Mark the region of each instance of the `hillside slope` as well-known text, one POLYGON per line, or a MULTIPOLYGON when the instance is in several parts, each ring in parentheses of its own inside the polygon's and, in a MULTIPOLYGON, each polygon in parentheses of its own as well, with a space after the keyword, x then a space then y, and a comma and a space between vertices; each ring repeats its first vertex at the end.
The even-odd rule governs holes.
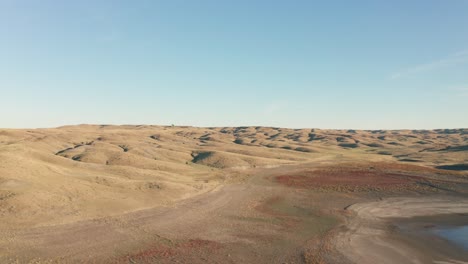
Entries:
POLYGON ((246 169, 325 161, 331 163, 336 161, 357 162, 361 161, 394 162, 439 168, 464 175, 468 164, 468 129, 436 130, 362 131, 346 130, 294 129, 263 127, 209 128, 184 127, 81 125, 48 129, 18 130, 0 129, 0 225, 12 227, 57 224, 118 214, 163 205, 171 205, 175 201, 211 190, 220 184, 229 182, 246 169))

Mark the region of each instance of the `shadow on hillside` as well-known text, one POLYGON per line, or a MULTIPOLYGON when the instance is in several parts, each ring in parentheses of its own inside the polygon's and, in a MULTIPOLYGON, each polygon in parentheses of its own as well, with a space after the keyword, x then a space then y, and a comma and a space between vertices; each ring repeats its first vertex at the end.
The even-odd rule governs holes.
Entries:
POLYGON ((435 167, 438 169, 448 170, 452 170, 461 171, 468 170, 468 164, 455 164, 451 165, 445 165, 435 167))

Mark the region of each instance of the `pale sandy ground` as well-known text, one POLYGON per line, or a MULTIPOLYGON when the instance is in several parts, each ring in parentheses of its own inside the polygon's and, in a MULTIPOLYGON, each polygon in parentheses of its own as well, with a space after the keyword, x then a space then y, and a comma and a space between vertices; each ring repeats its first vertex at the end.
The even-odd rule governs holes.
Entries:
POLYGON ((419 131, 406 130, 392 131, 374 131, 295 129, 263 127, 206 128, 186 127, 82 125, 48 129, 0 129, 0 259, 2 263, 47 263, 54 261, 61 263, 116 263, 132 263, 134 257, 140 263, 283 263, 346 263, 346 258, 330 244, 334 226, 339 224, 344 206, 388 196, 421 196, 467 192, 468 173, 459 169, 468 164, 468 129, 419 131), (361 173, 370 179, 369 186, 361 181, 356 189, 323 185, 329 174, 345 180, 350 166, 354 171, 354 177, 359 177, 361 173), (276 175, 297 175, 311 181, 303 185, 284 185, 277 182, 276 175), (388 176, 403 184, 388 189, 381 185, 372 185, 388 176), (314 177, 321 178, 321 189, 314 188, 314 177), (325 176, 312 173, 320 167, 325 176), (439 170, 440 166, 458 170, 439 170))
MULTIPOLYGON (((256 174, 246 182, 229 184, 221 186, 203 194, 186 199, 172 206, 158 207, 122 215, 58 225, 19 229, 0 229, 0 263, 7 263, 303 263, 302 256, 303 247, 311 238, 315 239, 332 226, 334 222, 329 223, 329 213, 316 215, 312 214, 303 215, 295 210, 296 202, 313 211, 324 202, 314 197, 304 194, 293 192, 287 188, 268 181, 264 177, 277 173, 292 171, 298 169, 285 167, 272 170, 248 171, 256 174), (193 251, 178 250, 178 245, 187 243, 193 240, 215 244, 214 249, 202 247, 193 251), (273 198, 272 206, 276 206, 276 201, 287 203, 270 209, 269 202, 273 198), (291 220, 294 226, 285 223, 291 220), (307 220, 305 225, 298 221, 307 220), (157 253, 162 248, 163 253, 157 253), (176 252, 172 255, 173 247, 176 252)), ((334 195, 334 203, 345 204, 350 199, 343 195, 334 195)))
MULTIPOLYGON (((347 209, 357 214, 350 221, 346 223, 346 230, 339 233, 335 239, 338 250, 349 259, 355 263, 412 263, 416 264, 429 263, 468 263, 462 260, 450 259, 449 257, 444 259, 434 259, 434 252, 422 252, 410 247, 401 241, 390 238, 386 223, 389 218, 408 218, 418 216, 427 216, 445 214, 468 213, 468 199, 459 197, 433 198, 429 197, 419 198, 399 197, 397 198, 389 198, 376 202, 360 203, 352 205, 347 209)), ((430 242, 431 241, 421 241, 421 244, 430 242)))

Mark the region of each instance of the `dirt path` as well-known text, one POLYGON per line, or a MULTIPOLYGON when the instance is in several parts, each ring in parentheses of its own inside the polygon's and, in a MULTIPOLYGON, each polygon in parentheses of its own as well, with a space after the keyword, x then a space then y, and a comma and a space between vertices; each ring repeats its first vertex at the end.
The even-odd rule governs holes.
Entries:
POLYGON ((278 181, 280 175, 297 175, 323 164, 297 166, 286 166, 269 169, 258 169, 241 173, 245 180, 235 177, 231 180, 239 183, 228 183, 204 194, 184 200, 169 207, 161 207, 134 212, 118 216, 77 222, 70 224, 15 230, 0 230, 0 263, 328 263, 346 263, 350 260, 357 263, 421 263, 422 256, 398 243, 387 239, 388 226, 381 220, 393 217, 461 212, 468 213, 468 201, 457 198, 440 199, 433 196, 422 198, 393 198, 371 203, 367 201, 378 199, 379 192, 373 194, 330 191, 287 186, 278 181), (354 216, 346 216, 346 211, 355 212, 354 216), (349 222, 340 225, 345 218, 349 222), (349 204, 355 204, 344 210, 349 204))
MULTIPOLYGON (((21 230, 2 230, 0 236, 0 262, 45 262, 53 261, 64 262, 88 262, 92 259, 95 263, 112 262, 131 263, 166 262, 179 261, 183 263, 255 263, 304 262, 303 247, 309 240, 319 237, 336 224, 334 217, 323 217, 325 214, 317 209, 308 195, 274 183, 266 178, 273 170, 259 170, 246 182, 225 185, 203 195, 185 200, 172 207, 164 207, 145 210, 115 217, 78 222, 70 224, 21 230)), ((279 172, 290 169, 274 170, 279 172)))

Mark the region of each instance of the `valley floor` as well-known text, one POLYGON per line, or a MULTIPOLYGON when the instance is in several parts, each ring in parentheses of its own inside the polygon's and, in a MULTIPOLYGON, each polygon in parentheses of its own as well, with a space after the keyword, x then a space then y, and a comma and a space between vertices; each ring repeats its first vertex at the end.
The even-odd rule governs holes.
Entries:
MULTIPOLYGON (((386 219, 424 215, 468 213, 468 199, 462 193, 454 194, 436 189, 412 192, 410 186, 404 190, 385 189, 378 191, 336 191, 332 189, 298 188, 285 185, 277 180, 286 175, 302 175, 316 169, 315 165, 285 166, 272 169, 257 169, 242 172, 246 178, 238 182, 221 185, 206 193, 169 206, 143 210, 122 215, 41 227, 0 230, 0 262, 5 263, 147 263, 377 263, 427 263, 428 258, 437 263, 463 263, 451 260, 452 256, 418 251, 418 246, 409 247, 405 240, 388 230, 392 226, 386 219)), ((457 261, 467 261, 466 257, 457 261)))
POLYGON ((301 130, 256 127, 234 128, 125 127, 86 126, 39 130, 0 130, 0 263, 463 263, 467 262, 466 251, 437 236, 425 234, 435 225, 468 225, 468 174, 462 165, 468 163, 466 130, 446 131, 341 131, 301 130))

